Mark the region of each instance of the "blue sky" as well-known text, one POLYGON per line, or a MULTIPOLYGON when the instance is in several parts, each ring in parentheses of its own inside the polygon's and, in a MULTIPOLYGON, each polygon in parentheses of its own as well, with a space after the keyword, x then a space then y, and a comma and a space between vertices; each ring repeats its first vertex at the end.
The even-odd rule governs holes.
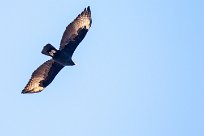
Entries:
POLYGON ((71 0, 51 1, 46 0, 42 1, 38 0, 32 1, 19 0, 15 1, 8 0, 0 3, 0 13, 1 19, 0 23, 1 49, 1 68, 0 104, 1 110, 0 115, 0 135, 5 136, 57 136, 151 136, 204 136, 204 95, 203 90, 204 78, 204 27, 203 10, 204 2, 200 0, 128 0, 124 1, 116 0, 91 1, 71 0), (74 54, 73 59, 77 64, 76 66, 64 68, 57 76, 53 82, 41 93, 29 95, 22 95, 21 90, 23 89, 30 77, 32 72, 41 64, 50 58, 40 53, 42 48, 45 44, 50 43, 59 48, 59 43, 66 26, 88 5, 91 6, 93 22, 90 30, 74 54))

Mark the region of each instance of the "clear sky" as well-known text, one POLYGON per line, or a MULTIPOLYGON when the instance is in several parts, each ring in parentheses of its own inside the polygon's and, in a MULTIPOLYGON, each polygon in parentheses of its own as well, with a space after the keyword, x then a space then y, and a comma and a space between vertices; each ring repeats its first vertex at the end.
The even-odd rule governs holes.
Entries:
POLYGON ((0 55, 1 59, 0 98, 0 135, 3 136, 204 136, 204 38, 204 0, 198 0, 104 0, 99 1, 63 0, 36 0, 32 1, 22 0, 14 1, 10 0, 0 1, 0 15, 1 19, 0 24, 1 50, 0 55), (30 78, 31 73, 41 64, 50 58, 41 54, 41 50, 45 44, 50 43, 59 48, 59 43, 66 26, 88 5, 91 6, 93 22, 90 30, 74 54, 73 59, 77 65, 72 67, 67 67, 62 70, 51 84, 42 92, 37 94, 25 95, 20 93, 30 78))

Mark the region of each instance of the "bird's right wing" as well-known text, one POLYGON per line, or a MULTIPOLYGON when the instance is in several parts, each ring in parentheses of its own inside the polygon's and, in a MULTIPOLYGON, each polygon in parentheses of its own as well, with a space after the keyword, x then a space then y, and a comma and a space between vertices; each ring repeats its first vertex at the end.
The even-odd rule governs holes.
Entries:
POLYGON ((91 12, 90 7, 86 7, 83 12, 76 17, 76 19, 67 26, 66 29, 63 34, 60 45, 60 50, 65 50, 71 54, 72 55, 75 50, 80 42, 82 41, 88 31, 91 26, 92 21, 91 16, 91 12))
POLYGON ((31 78, 23 90, 22 93, 35 93, 40 92, 52 82, 55 77, 64 66, 56 62, 52 59, 49 60, 45 62, 35 70, 32 74, 31 78))

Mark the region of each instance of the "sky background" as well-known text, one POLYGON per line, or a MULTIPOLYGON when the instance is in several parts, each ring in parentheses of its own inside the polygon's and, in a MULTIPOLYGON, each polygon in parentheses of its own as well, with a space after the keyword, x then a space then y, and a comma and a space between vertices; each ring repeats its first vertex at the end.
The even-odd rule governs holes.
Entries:
POLYGON ((62 0, 58 1, 54 0, 36 0, 34 1, 22 0, 15 1, 8 0, 0 2, 0 15, 1 19, 0 24, 1 49, 0 54, 1 60, 0 75, 1 73, 0 84, 0 135, 3 136, 204 136, 204 131, 204 20, 203 16, 204 12, 204 0, 198 0, 106 0, 100 1, 62 0), (62 70, 51 84, 42 92, 37 94, 25 95, 20 93, 30 78, 31 73, 41 64, 50 58, 40 53, 45 44, 50 43, 58 48, 61 37, 67 25, 88 5, 91 5, 92 15, 92 27, 74 54, 73 59, 77 65, 72 67, 67 67, 62 70))

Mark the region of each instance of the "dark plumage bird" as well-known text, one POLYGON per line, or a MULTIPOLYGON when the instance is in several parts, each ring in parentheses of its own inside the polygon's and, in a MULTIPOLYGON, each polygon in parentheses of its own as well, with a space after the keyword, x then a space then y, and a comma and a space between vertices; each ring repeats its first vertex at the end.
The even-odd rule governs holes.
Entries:
POLYGON ((72 61, 72 56, 75 50, 79 44, 84 38, 86 34, 91 26, 92 21, 91 16, 91 11, 89 6, 85 8, 83 12, 77 16, 75 20, 67 26, 62 37, 59 50, 58 50, 50 44, 45 45, 41 53, 49 56, 53 58, 45 62, 35 70, 32 74, 31 78, 25 87, 22 91, 22 93, 35 93, 40 92, 45 88, 52 82, 55 77, 64 66, 72 66, 76 64, 72 61))

